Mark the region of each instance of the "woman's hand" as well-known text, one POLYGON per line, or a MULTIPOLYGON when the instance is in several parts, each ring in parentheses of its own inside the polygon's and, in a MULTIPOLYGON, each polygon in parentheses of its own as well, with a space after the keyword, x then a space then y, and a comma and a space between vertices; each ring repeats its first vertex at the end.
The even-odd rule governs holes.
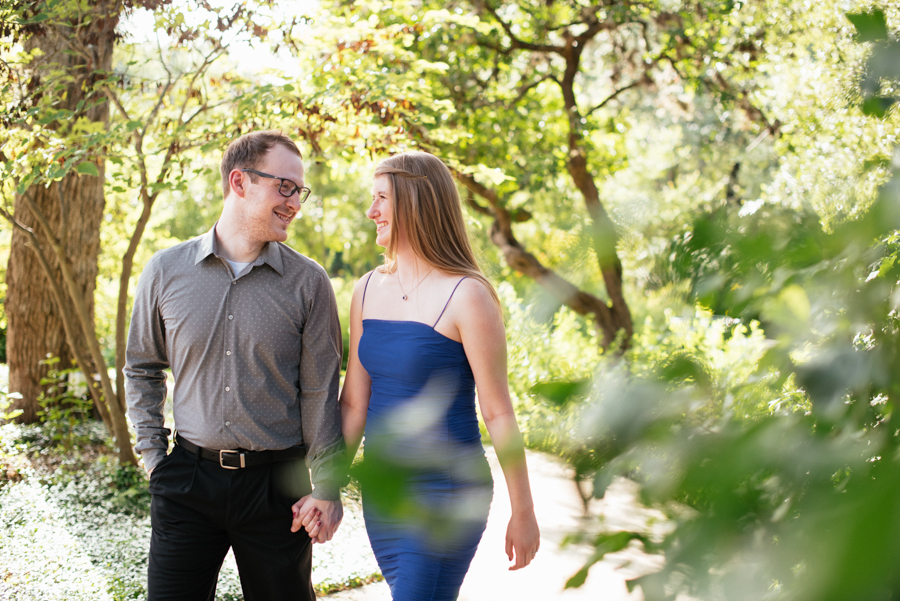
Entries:
POLYGON ((310 495, 306 495, 292 506, 293 519, 291 528, 291 532, 296 532, 304 527, 313 543, 324 543, 331 540, 342 520, 343 514, 342 500, 331 501, 317 500, 310 495))
POLYGON ((514 565, 509 568, 510 571, 517 570, 526 566, 533 560, 540 546, 540 531, 533 511, 527 511, 518 514, 514 513, 509 523, 506 536, 506 552, 510 561, 515 561, 514 565))

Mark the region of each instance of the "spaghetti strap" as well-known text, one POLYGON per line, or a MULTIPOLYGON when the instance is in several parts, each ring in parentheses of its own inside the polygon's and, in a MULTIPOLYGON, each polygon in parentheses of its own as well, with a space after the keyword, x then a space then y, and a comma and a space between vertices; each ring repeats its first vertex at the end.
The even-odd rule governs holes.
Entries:
POLYGON ((454 288, 443 309, 437 320, 432 327, 433 330, 437 325, 448 307, 449 303, 458 287, 464 279, 468 279, 466 278, 470 276, 465 276, 459 280, 454 288))
POLYGON ((364 287, 364 291, 362 299, 361 310, 361 314, 364 307, 365 297, 367 291, 367 287, 370 280, 374 271, 373 269, 373 271, 369 273, 369 277, 367 278, 366 283, 364 287))

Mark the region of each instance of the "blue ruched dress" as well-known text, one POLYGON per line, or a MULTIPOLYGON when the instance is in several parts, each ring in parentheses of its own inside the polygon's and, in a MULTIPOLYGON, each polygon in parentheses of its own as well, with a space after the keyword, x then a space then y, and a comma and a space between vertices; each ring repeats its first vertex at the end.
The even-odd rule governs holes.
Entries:
POLYGON ((433 326, 421 322, 363 319, 363 330, 358 349, 359 359, 372 380, 365 432, 365 460, 376 453, 406 474, 403 501, 389 508, 378 504, 365 484, 362 491, 364 515, 369 539, 394 601, 453 601, 456 597, 485 528, 492 495, 492 480, 481 442, 475 408, 475 381, 462 344, 435 331, 440 316, 433 326))

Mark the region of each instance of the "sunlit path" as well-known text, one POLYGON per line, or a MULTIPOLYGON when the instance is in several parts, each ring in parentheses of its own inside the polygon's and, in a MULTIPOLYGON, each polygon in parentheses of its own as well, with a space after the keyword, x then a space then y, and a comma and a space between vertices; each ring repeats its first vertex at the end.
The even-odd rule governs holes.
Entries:
MULTIPOLYGON (((594 566, 585 584, 577 589, 564 590, 565 583, 582 565, 591 552, 587 546, 559 547, 566 534, 577 530, 582 511, 582 505, 567 467, 559 460, 541 453, 528 452, 527 457, 536 511, 542 534, 541 549, 533 563, 526 569, 515 572, 508 571, 508 563, 504 550, 505 531, 511 513, 506 486, 493 448, 489 447, 487 451, 495 483, 494 499, 486 531, 460 593, 459 601, 480 601, 486 599, 554 599, 578 601, 602 599, 612 601, 642 599, 639 593, 628 594, 624 581, 653 565, 652 560, 635 550, 623 551, 594 566)), ((606 501, 592 505, 592 512, 603 512, 609 525, 623 525, 626 520, 644 522, 647 514, 635 508, 628 484, 621 480, 611 490, 606 501)), ((390 601, 388 586, 382 582, 328 596, 335 601, 390 601)))

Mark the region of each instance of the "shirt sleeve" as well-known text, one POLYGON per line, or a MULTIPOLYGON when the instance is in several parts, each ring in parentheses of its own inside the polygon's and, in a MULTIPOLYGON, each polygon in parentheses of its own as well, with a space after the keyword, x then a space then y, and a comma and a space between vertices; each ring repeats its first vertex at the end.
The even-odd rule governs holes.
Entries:
POLYGON ((136 293, 126 349, 126 363, 124 368, 126 400, 129 416, 136 431, 137 444, 134 449, 139 452, 147 469, 153 468, 166 456, 170 430, 164 427, 163 411, 166 399, 166 375, 164 370, 170 366, 167 355, 164 324, 159 311, 159 281, 160 269, 157 261, 151 259, 140 276, 136 293))
POLYGON ((344 442, 341 433, 341 421, 338 392, 342 352, 342 337, 334 291, 325 273, 320 271, 315 279, 302 335, 299 377, 301 421, 303 439, 307 447, 307 463, 310 467, 314 498, 324 500, 339 500, 340 488, 348 482, 345 460, 344 442))

